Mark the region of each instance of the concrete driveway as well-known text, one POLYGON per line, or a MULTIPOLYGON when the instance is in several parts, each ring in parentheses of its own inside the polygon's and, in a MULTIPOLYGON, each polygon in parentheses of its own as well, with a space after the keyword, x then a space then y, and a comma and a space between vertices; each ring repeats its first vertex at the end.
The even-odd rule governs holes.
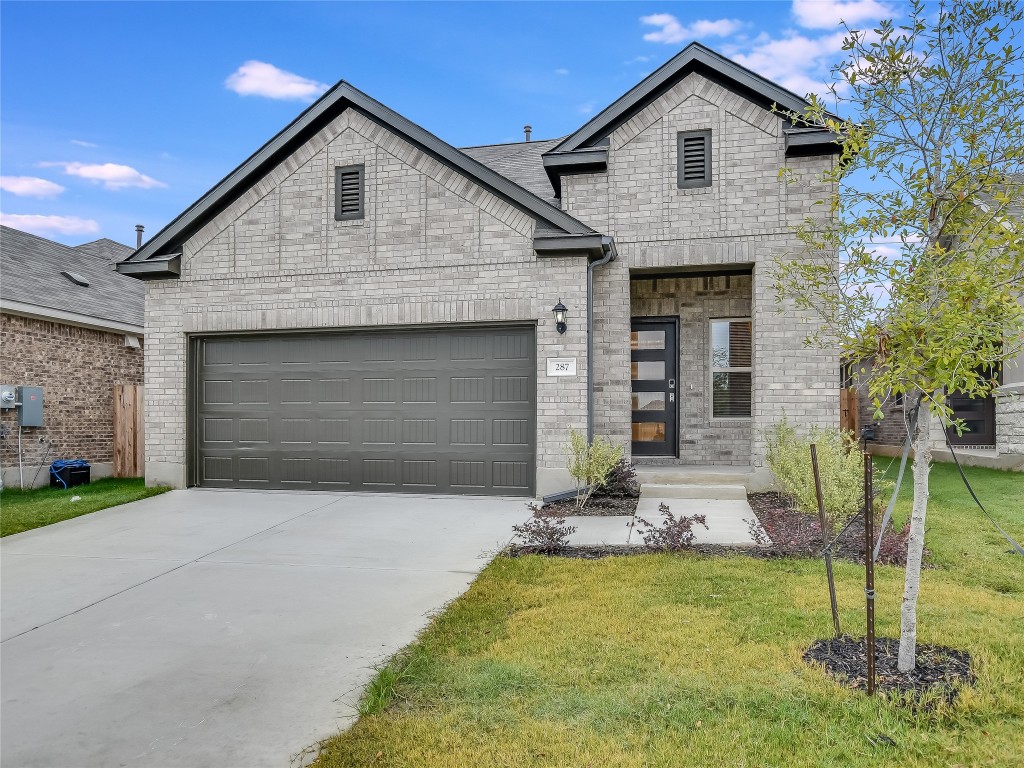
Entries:
POLYGON ((2 743, 0 761, 5 766, 79 768, 125 766, 248 768, 289 765, 303 749, 350 723, 360 690, 372 675, 372 666, 412 640, 432 613, 463 592, 488 559, 481 555, 501 547, 526 515, 523 499, 201 490, 173 492, 4 539, 0 543, 2 743))

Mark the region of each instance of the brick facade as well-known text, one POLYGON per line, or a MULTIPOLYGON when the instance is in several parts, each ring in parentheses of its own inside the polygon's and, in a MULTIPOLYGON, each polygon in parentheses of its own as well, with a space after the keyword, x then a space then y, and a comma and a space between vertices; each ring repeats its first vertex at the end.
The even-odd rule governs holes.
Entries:
POLYGON ((147 481, 184 484, 186 440, 186 335, 212 332, 509 322, 536 322, 538 350, 537 435, 538 491, 547 492, 565 487, 564 445, 569 427, 586 428, 585 378, 546 378, 547 357, 577 357, 581 372, 585 367, 586 260, 581 258, 537 258, 532 247, 533 219, 420 151, 390 131, 356 112, 346 112, 187 242, 180 280, 147 283, 146 318, 147 481), (333 167, 364 163, 367 189, 364 220, 334 221, 333 167), (554 328, 550 309, 560 298, 573 312, 569 332, 560 336, 554 328))
MULTIPOLYGON (((109 474, 113 455, 113 389, 115 384, 143 384, 143 353, 141 349, 126 347, 124 334, 90 329, 3 313, 0 317, 0 347, 3 351, 2 379, 4 384, 40 386, 44 388, 44 428, 23 428, 22 440, 26 485, 46 454, 47 444, 40 440, 52 441, 52 448, 39 475, 39 482, 47 482, 46 467, 54 458, 84 458, 94 465, 94 475, 109 474)), ((0 455, 6 483, 17 482, 17 409, 3 409, 0 413, 5 438, 0 446, 0 455)))
MULTIPOLYGON (((564 450, 568 427, 584 428, 586 419, 586 258, 540 258, 533 249, 534 218, 361 113, 347 109, 185 242, 180 279, 146 284, 147 480, 180 486, 185 483, 187 336, 204 333, 523 321, 537 324, 537 490, 543 493, 568 487, 564 450), (365 218, 355 221, 334 220, 334 167, 365 165, 365 218), (547 378, 546 357, 577 357, 579 377, 547 378), (554 330, 550 309, 559 298, 570 308, 569 330, 563 337, 554 330)), ((770 275, 771 261, 798 251, 791 229, 826 191, 812 182, 832 158, 785 158, 780 118, 693 73, 613 133, 607 173, 563 177, 563 209, 596 230, 614 237, 620 258, 595 272, 595 405, 597 432, 628 446, 630 433, 629 319, 645 309, 631 300, 630 272, 641 268, 749 266, 743 294, 718 297, 754 320, 754 414, 748 425, 729 427, 709 424, 700 409, 685 416, 702 432, 683 458, 690 463, 762 464, 761 430, 786 414, 798 424, 835 424, 838 417, 838 362, 836 354, 803 346, 810 319, 775 301, 770 275), (715 181, 711 188, 678 190, 675 181, 677 130, 712 128, 715 181), (785 165, 795 170, 794 184, 779 179, 785 165), (710 445, 717 437, 729 441, 728 453, 710 445)), ((698 308, 674 308, 694 324, 721 307, 710 298, 698 308)), ((704 359, 703 347, 690 345, 681 354, 704 359)), ((703 372, 697 382, 681 381, 702 393, 706 386, 703 372)))
POLYGON ((996 400, 996 448, 999 453, 1017 456, 1024 456, 1024 383, 1015 383, 1002 386, 996 400))
MULTIPOLYGON (((607 172, 563 177, 563 206, 567 212, 615 238, 620 260, 598 271, 596 282, 597 432, 612 436, 630 435, 629 327, 631 317, 645 314, 645 306, 630 302, 629 278, 643 278, 639 271, 750 267, 753 274, 750 298, 754 338, 754 411, 749 430, 749 464, 763 467, 764 432, 785 415, 795 425, 837 425, 839 364, 836 351, 804 346, 814 321, 809 314, 799 312, 788 302, 777 304, 771 271, 774 260, 797 257, 802 249, 791 229, 815 211, 813 204, 828 194, 820 176, 833 162, 832 157, 785 157, 781 118, 697 74, 690 74, 613 133, 607 172), (712 130, 712 184, 708 187, 681 189, 677 188, 677 134, 682 130, 712 130), (790 170, 789 179, 779 176, 784 167, 790 170)), ((718 456, 711 440, 681 454, 680 464, 741 463, 742 439, 730 457, 718 456)), ((707 388, 703 369, 678 382, 684 390, 692 384, 701 393, 707 388)), ((681 414, 705 428, 711 428, 699 411, 681 414)), ((685 355, 687 338, 681 335, 685 355)))

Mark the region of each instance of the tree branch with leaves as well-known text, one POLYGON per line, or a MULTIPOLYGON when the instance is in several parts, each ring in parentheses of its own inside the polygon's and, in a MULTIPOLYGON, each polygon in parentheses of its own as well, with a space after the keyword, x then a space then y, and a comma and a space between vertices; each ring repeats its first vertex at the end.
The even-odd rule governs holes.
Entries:
POLYGON ((829 215, 810 217, 795 230, 803 249, 775 265, 778 299, 792 299, 798 308, 816 313, 823 324, 809 343, 840 344, 842 357, 862 367, 878 419, 885 399, 906 394, 922 406, 914 436, 914 494, 902 608, 899 670, 915 668, 917 617, 931 456, 929 416, 963 429, 965 424, 953 420, 948 394, 988 397, 998 385, 998 367, 1024 351, 1024 224, 1020 207, 1024 192, 1024 50, 1021 46, 1024 7, 1012 0, 926 3, 913 0, 901 25, 889 20, 870 31, 847 29, 844 61, 834 71, 835 114, 816 96, 803 114, 785 114, 795 125, 830 130, 838 137, 839 157, 825 179, 834 191, 823 203, 829 215))

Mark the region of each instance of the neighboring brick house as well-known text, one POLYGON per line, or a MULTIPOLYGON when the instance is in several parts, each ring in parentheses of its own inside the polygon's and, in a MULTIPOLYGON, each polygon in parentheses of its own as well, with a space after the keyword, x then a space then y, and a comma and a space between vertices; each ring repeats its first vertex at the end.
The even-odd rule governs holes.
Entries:
MULTIPOLYGON (((44 387, 44 427, 25 427, 21 433, 23 476, 27 486, 35 476, 37 485, 48 483, 47 466, 55 458, 86 458, 92 465, 94 478, 112 473, 113 449, 113 385, 143 383, 143 292, 141 284, 114 271, 116 262, 133 252, 130 247, 105 239, 71 247, 4 226, 0 230, 0 384, 44 387)), ((5 485, 18 486, 18 412, 12 408, 0 410, 0 457, 5 485)))
POLYGON ((147 482, 186 485, 533 495, 570 487, 564 448, 570 426, 621 442, 637 462, 764 467, 763 431, 784 416, 802 425, 837 424, 838 353, 802 344, 814 320, 775 298, 769 267, 801 248, 792 230, 828 192, 819 178, 835 161, 836 144, 827 132, 794 128, 771 108, 801 110, 804 100, 698 44, 692 44, 570 136, 559 140, 456 149, 346 83, 340 83, 117 268, 146 282, 147 482), (780 178, 785 167, 800 184, 780 178), (567 307, 564 323, 552 311, 567 307))

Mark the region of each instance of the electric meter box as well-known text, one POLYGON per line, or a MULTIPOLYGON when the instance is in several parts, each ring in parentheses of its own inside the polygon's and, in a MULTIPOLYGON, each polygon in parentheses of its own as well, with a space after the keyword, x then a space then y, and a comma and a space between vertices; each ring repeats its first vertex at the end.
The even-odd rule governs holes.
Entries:
POLYGON ((11 409, 16 407, 17 398, 16 389, 14 386, 5 384, 0 384, 0 409, 11 409))
POLYGON ((20 386, 16 392, 16 398, 19 405, 19 427, 44 427, 43 391, 42 387, 20 386))

